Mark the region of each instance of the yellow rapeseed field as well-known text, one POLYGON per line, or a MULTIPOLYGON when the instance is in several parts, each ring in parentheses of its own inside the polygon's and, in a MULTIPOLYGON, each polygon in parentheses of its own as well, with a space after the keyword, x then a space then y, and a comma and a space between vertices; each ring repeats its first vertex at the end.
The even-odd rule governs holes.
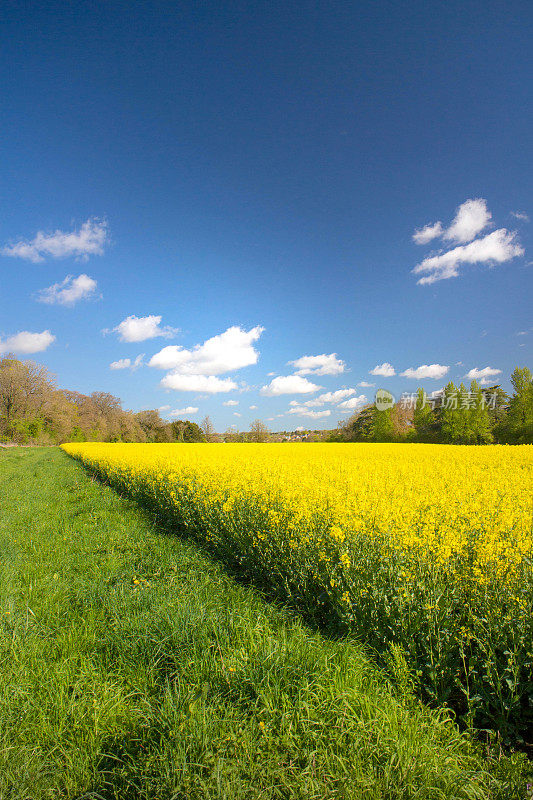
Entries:
POLYGON ((83 444, 64 444, 65 451, 208 546, 218 556, 321 623, 353 632, 381 653, 393 642, 404 649, 428 696, 441 701, 460 692, 459 711, 482 723, 507 724, 523 700, 523 683, 531 681, 531 643, 533 531, 533 446, 455 446, 416 444, 83 444))

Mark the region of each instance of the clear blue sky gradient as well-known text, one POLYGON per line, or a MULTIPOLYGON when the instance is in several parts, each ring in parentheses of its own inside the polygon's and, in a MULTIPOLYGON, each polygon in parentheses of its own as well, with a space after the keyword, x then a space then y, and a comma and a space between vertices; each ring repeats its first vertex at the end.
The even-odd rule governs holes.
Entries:
POLYGON ((197 420, 209 413, 219 431, 232 424, 244 430, 257 415, 274 428, 333 427, 343 414, 317 420, 282 415, 295 395, 270 398, 258 394, 271 372, 289 376, 288 360, 335 351, 350 370, 338 376, 307 376, 328 391, 370 380, 395 392, 440 388, 445 381, 370 377, 369 370, 387 360, 399 371, 424 364, 450 365, 449 379, 458 380, 472 367, 502 369, 504 387, 515 365, 532 365, 533 260, 530 223, 510 216, 515 211, 532 217, 532 75, 533 7, 531 2, 319 2, 130 3, 4 3, 2 57, 2 200, 0 246, 46 231, 71 230, 92 216, 108 220, 110 239, 104 254, 84 262, 50 258, 39 264, 2 256, 0 336, 49 329, 57 339, 46 351, 32 356, 55 372, 62 388, 112 391, 129 409, 198 406, 197 420), (264 326, 258 363, 226 376, 250 384, 250 392, 204 396, 163 390, 160 370, 111 371, 110 362, 144 352, 149 357, 169 343, 192 347, 232 326, 264 326), (525 255, 496 266, 465 266, 458 277, 421 287, 410 270, 435 248, 413 243, 413 230, 438 219, 449 225, 457 207, 468 198, 485 198, 495 227, 516 230, 525 255), (66 307, 37 303, 35 292, 82 271, 97 280, 101 298, 66 307), (182 332, 172 340, 154 339, 136 344, 120 342, 115 334, 101 334, 129 315, 157 314, 182 332), (222 401, 237 398, 240 407, 225 408, 222 401))

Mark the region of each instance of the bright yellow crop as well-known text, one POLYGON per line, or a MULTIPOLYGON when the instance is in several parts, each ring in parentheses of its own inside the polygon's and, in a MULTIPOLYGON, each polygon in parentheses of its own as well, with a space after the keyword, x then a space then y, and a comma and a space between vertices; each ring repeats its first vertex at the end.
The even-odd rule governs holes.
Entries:
POLYGON ((326 626, 355 633, 381 653, 393 642, 404 649, 427 694, 439 703, 460 695, 459 711, 483 726, 509 728, 512 713, 517 715, 516 729, 529 725, 527 687, 533 685, 533 446, 455 446, 412 444, 87 444, 64 444, 64 450, 124 492, 151 507, 177 528, 209 547, 210 551, 257 584, 326 626))
POLYGON ((309 526, 316 530, 318 518, 322 520, 320 533, 348 546, 354 533, 386 535, 396 548, 421 551, 441 563, 469 549, 480 571, 490 563, 505 571, 532 550, 533 446, 462 447, 437 445, 351 444, 233 444, 219 445, 67 444, 64 451, 124 482, 146 481, 168 501, 173 491, 190 487, 203 507, 220 509, 227 515, 245 499, 270 516, 272 528, 295 540, 309 537, 309 526))

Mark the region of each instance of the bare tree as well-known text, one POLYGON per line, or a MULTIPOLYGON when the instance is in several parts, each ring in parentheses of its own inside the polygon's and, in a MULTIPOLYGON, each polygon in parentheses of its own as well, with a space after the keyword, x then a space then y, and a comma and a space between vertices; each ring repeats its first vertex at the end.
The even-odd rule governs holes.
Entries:
POLYGON ((268 441, 269 437, 269 429, 261 420, 257 419, 251 424, 249 437, 251 442, 259 443, 268 441))
POLYGON ((202 421, 201 426, 202 431, 206 438, 206 442, 212 442, 215 431, 214 427, 211 420, 209 416, 206 415, 202 421))

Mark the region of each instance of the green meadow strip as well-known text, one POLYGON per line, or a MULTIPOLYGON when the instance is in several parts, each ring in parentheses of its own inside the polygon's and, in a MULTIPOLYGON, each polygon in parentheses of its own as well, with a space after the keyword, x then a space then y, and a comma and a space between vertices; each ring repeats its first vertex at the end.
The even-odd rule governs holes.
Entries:
POLYGON ((398 672, 398 686, 391 687, 358 647, 348 642, 330 642, 310 632, 298 618, 265 602, 255 591, 238 584, 194 544, 162 533, 138 506, 90 478, 80 466, 55 449, 0 453, 0 595, 1 599, 0 680, 0 799, 37 800, 48 798, 184 800, 206 798, 302 798, 364 798, 369 800, 524 799, 525 770, 521 759, 503 759, 499 766, 484 761, 475 746, 446 718, 419 705, 398 672))

